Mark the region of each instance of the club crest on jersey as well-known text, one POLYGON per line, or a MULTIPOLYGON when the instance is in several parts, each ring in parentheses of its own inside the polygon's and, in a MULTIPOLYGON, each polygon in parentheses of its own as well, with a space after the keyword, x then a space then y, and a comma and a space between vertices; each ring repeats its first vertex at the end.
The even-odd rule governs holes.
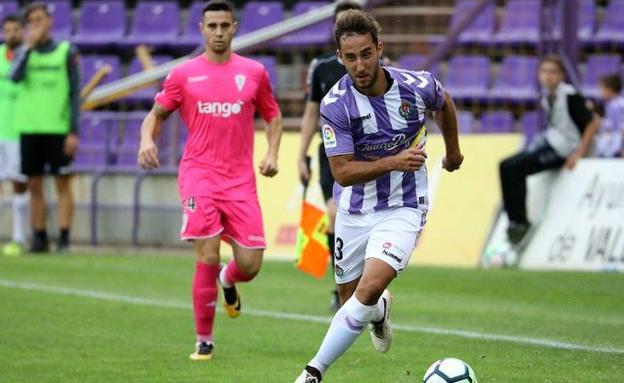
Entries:
POLYGON ((242 91, 246 81, 246 76, 242 74, 239 74, 235 76, 235 80, 237 88, 240 91, 238 92, 242 91))
POLYGON ((401 104, 399 108, 399 113, 403 118, 407 120, 415 114, 416 110, 415 106, 405 100, 401 100, 401 104))
POLYGON ((322 132, 325 148, 333 148, 337 146, 337 142, 334 129, 330 126, 326 124, 322 127, 322 132))
POLYGON ((192 198, 188 198, 185 202, 185 206, 188 211, 193 212, 195 211, 197 206, 195 197, 190 197, 192 198))

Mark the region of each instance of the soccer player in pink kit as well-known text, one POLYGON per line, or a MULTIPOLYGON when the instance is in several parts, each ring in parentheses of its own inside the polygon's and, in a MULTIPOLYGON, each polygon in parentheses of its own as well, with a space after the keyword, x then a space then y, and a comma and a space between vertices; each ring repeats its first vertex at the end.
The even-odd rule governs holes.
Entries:
POLYGON ((207 360, 212 357, 214 346, 212 334, 217 296, 217 279, 223 288, 226 313, 233 319, 240 314, 241 303, 234 283, 251 281, 257 274, 261 265, 265 243, 261 211, 258 202, 253 164, 254 114, 257 110, 267 123, 268 152, 258 166, 262 176, 273 177, 278 173, 277 157, 282 130, 281 113, 272 92, 267 71, 260 63, 240 56, 231 51, 231 42, 236 29, 232 6, 228 1, 212 0, 204 8, 200 29, 206 41, 205 52, 173 69, 166 78, 161 92, 156 95, 154 108, 143 121, 138 161, 142 168, 150 169, 159 167, 158 151, 155 141, 159 134, 164 120, 177 108, 189 132, 180 166, 178 179, 180 196, 183 208, 182 239, 193 241, 197 260, 193 286, 193 302, 197 334, 196 350, 189 357, 194 360, 207 360), (221 238, 233 247, 234 259, 224 266, 220 266, 220 248, 221 238))

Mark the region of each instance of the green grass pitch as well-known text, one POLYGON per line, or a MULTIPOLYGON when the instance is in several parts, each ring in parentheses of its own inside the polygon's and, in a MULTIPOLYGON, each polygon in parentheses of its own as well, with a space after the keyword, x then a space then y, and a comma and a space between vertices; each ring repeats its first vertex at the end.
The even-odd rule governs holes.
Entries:
MULTIPOLYGON (((151 256, 76 255, 0 258, 0 382, 211 382, 292 382, 317 349, 326 330, 331 277, 319 282, 295 270, 289 262, 266 262, 258 279, 242 287, 243 315, 233 321, 220 312, 215 322, 216 352, 212 362, 192 362, 187 358, 194 345, 193 321, 190 306, 190 287, 194 264, 191 256, 151 256)), ((389 354, 375 354, 367 333, 329 370, 324 382, 420 382, 428 365, 441 357, 459 357, 473 366, 482 383, 567 382, 624 382, 624 275, 444 269, 438 268, 410 268, 391 286, 395 299, 391 318, 398 328, 389 354)))

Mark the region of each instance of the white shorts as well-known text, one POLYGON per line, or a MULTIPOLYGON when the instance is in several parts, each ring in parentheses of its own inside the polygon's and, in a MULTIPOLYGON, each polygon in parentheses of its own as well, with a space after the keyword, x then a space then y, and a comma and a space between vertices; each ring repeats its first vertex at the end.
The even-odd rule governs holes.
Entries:
POLYGON ((27 178, 21 173, 21 166, 20 145, 19 141, 8 141, 0 140, 0 181, 11 181, 26 182, 27 178))
POLYGON ((335 234, 336 238, 334 260, 335 258, 335 278, 337 284, 345 284, 358 278, 363 274, 365 260, 369 258, 376 258, 382 260, 393 268, 399 273, 407 266, 411 255, 417 244, 421 232, 426 221, 426 209, 406 207, 399 207, 366 214, 349 214, 339 210, 336 217, 335 234))

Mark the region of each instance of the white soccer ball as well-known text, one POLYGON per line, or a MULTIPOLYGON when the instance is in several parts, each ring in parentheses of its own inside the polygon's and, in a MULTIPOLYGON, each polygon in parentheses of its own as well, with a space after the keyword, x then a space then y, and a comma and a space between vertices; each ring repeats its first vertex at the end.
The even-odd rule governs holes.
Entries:
POLYGON ((446 359, 439 360, 433 363, 428 369, 423 378, 423 383, 479 383, 476 375, 470 366, 461 360, 454 358, 444 358, 446 359))
POLYGON ((489 245, 485 250, 482 259, 482 265, 486 268, 501 268, 513 266, 518 262, 518 254, 512 245, 507 241, 502 241, 489 245))

